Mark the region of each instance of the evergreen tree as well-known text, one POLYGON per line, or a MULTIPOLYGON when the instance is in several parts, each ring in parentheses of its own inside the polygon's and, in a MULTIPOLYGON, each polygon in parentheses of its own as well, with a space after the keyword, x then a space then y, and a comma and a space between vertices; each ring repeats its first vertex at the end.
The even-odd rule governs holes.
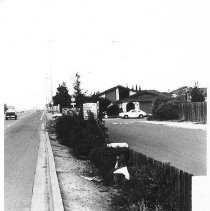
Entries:
POLYGON ((82 92, 81 85, 80 76, 78 72, 77 72, 75 76, 74 89, 74 95, 76 102, 76 107, 81 107, 83 103, 84 103, 86 98, 84 93, 82 92))
POLYGON ((191 102, 204 102, 205 100, 205 98, 202 92, 197 85, 196 83, 195 85, 191 92, 191 102))
POLYGON ((56 94, 57 95, 53 96, 53 103, 56 107, 59 103, 60 107, 60 112, 62 112, 62 108, 68 107, 66 108, 68 108, 70 104, 71 96, 69 95, 67 87, 65 82, 64 82, 60 85, 59 83, 59 88, 58 86, 56 94))
POLYGON ((4 104, 4 114, 8 109, 8 108, 6 104, 4 104))

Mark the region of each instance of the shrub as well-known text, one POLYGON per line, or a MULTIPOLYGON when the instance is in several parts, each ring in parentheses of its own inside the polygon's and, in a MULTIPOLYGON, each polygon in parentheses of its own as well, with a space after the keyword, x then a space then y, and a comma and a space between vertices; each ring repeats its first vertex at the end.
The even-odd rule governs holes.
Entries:
POLYGON ((154 105, 152 111, 152 115, 154 119, 161 120, 171 120, 178 119, 179 117, 179 110, 178 105, 172 98, 164 96, 161 96, 155 100, 154 105))
POLYGON ((167 102, 167 103, 161 105, 161 107, 156 111, 155 118, 159 120, 174 120, 179 118, 178 105, 171 102, 167 102))
POLYGON ((163 172, 161 166, 155 165, 146 165, 141 167, 133 166, 129 168, 130 180, 121 187, 123 193, 114 197, 113 202, 115 207, 122 207, 122 210, 132 210, 131 207, 136 207, 138 211, 142 201, 144 199, 146 207, 150 210, 156 210, 156 207, 158 207, 158 210, 173 211, 177 210, 178 202, 178 196, 176 192, 174 187, 175 187, 176 178, 175 174, 169 177, 169 172, 163 172))
MULTIPOLYGON (((75 115, 71 116, 69 115, 65 115, 67 116, 63 116, 56 121, 56 130, 57 136, 62 144, 73 148, 74 152, 79 156, 89 156, 89 155, 92 150, 93 149, 104 145, 106 140, 102 137, 100 132, 98 126, 93 118, 88 119, 90 120, 85 120, 80 116, 75 115)), ((101 130, 105 131, 105 126, 104 128, 102 124, 101 126, 100 124, 101 130)))
POLYGON ((119 114, 119 109, 117 105, 110 105, 112 106, 108 107, 107 112, 108 116, 118 116, 119 114))
POLYGON ((110 180, 112 177, 114 168, 117 160, 117 156, 121 156, 123 160, 121 161, 125 164, 128 163, 129 159, 129 153, 128 148, 109 148, 105 146, 102 147, 93 149, 91 153, 91 160, 93 163, 99 170, 101 174, 106 181, 110 180))
POLYGON ((80 134, 77 133, 78 129, 82 128, 82 126, 84 123, 84 122, 81 117, 80 117, 76 115, 71 116, 69 115, 64 115, 56 120, 56 132, 57 136, 60 140, 62 144, 66 145, 71 147, 75 145, 74 143, 76 136, 82 135, 82 131, 80 131, 80 134))

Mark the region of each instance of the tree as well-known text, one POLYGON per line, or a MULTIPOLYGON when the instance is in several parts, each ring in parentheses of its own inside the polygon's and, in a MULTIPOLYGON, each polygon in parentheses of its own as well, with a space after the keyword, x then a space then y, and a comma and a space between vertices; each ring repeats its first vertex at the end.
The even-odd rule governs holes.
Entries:
POLYGON ((133 102, 129 102, 126 106, 126 110, 129 111, 136 108, 135 107, 135 106, 133 102))
POLYGON ((78 72, 77 72, 75 76, 74 89, 74 96, 76 101, 76 105, 77 107, 81 107, 83 103, 84 103, 86 98, 85 93, 82 92, 81 85, 80 76, 78 72))
POLYGON ((4 114, 8 109, 8 108, 6 104, 4 104, 4 114))
POLYGON ((69 107, 70 103, 71 97, 68 92, 68 90, 65 82, 64 82, 60 85, 59 83, 59 88, 58 86, 57 91, 55 96, 53 96, 53 103, 56 107, 59 103, 60 107, 60 112, 62 112, 62 108, 67 107, 69 107))
POLYGON ((204 102, 205 100, 204 94, 203 93, 199 88, 196 83, 195 85, 191 92, 191 102, 204 102))

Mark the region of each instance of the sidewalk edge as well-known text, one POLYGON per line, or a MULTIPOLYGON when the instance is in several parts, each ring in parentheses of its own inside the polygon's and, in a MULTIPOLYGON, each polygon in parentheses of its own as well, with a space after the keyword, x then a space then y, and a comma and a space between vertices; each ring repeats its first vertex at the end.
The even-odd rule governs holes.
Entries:
POLYGON ((48 152, 49 161, 50 175, 52 190, 53 200, 54 206, 54 210, 56 211, 60 211, 64 210, 61 194, 59 185, 56 171, 55 166, 54 158, 51 146, 49 137, 48 132, 44 132, 46 133, 47 144, 48 152))

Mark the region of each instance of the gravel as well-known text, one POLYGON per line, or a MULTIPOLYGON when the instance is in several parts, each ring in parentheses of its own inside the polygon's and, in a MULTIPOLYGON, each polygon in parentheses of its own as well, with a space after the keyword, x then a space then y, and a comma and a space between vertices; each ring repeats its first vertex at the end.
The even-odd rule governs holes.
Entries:
POLYGON ((95 168, 91 165, 90 161, 78 160, 73 154, 70 148, 62 145, 57 141, 55 136, 49 133, 50 139, 55 161, 56 169, 64 207, 65 211, 79 211, 92 211, 109 210, 113 210, 111 203, 111 196, 117 191, 112 187, 104 186, 99 177, 95 168))

